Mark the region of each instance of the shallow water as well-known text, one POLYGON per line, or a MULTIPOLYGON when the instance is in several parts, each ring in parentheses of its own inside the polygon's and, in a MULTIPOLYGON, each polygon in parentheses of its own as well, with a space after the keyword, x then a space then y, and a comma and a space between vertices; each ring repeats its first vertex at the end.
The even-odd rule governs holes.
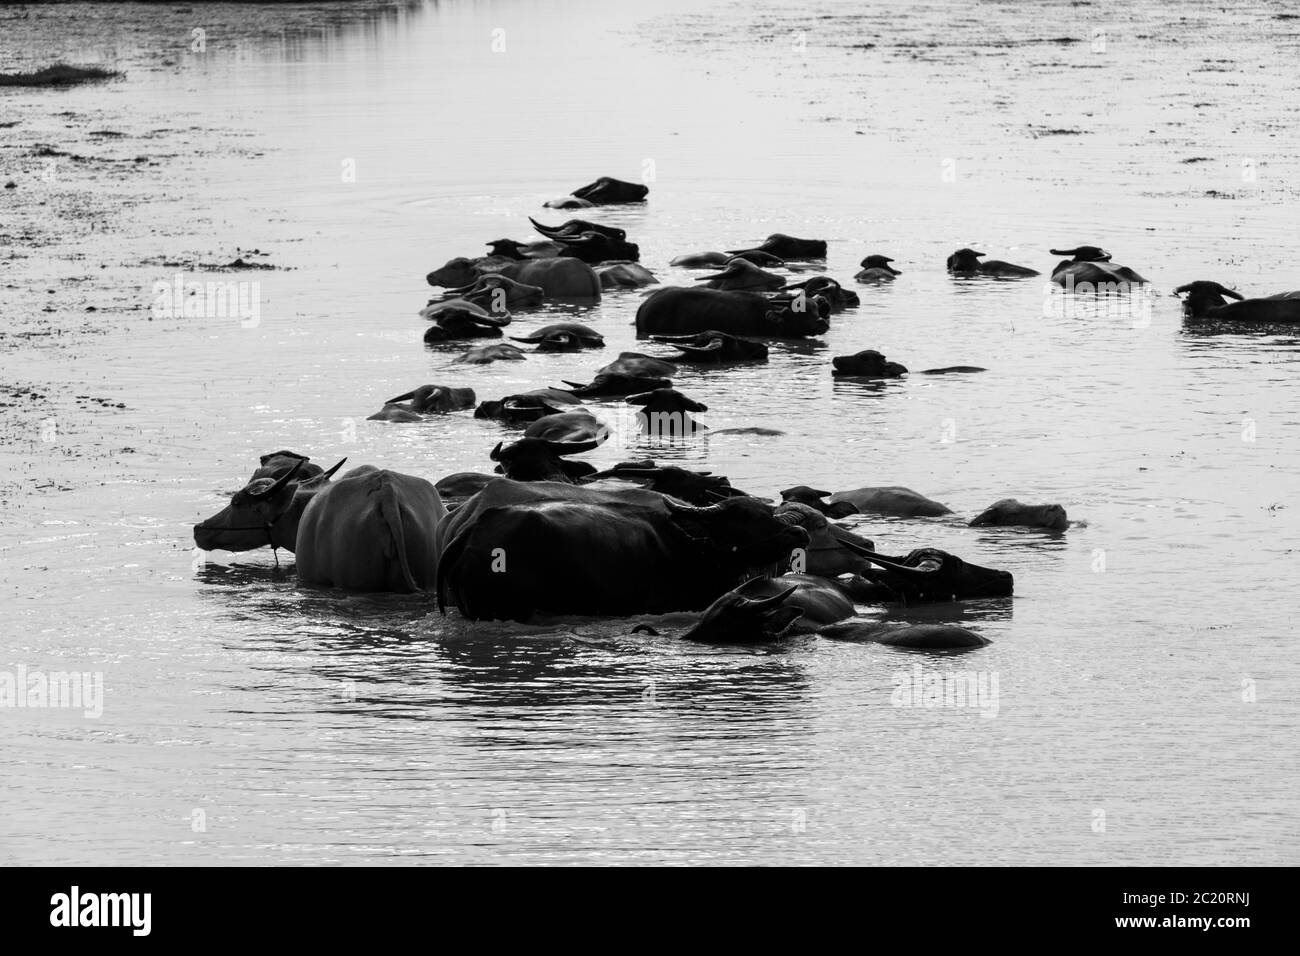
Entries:
MULTIPOLYGON (((1297 77, 1300 24, 1271 3, 1224 11, 1209 3, 983 5, 955 18, 946 5, 746 3, 708 10, 669 4, 442 3, 303 25, 301 12, 204 4, 197 14, 140 7, 118 33, 76 6, 64 25, 5 22, 0 51, 46 43, 82 62, 98 50, 127 71, 123 81, 65 90, 0 90, 0 178, 15 179, 0 237, 5 481, 0 486, 0 667, 104 672, 104 715, 0 708, 9 774, 0 804, 0 845, 9 862, 914 863, 1294 863, 1298 665, 1287 656, 1300 532, 1292 497, 1300 450, 1294 331, 1194 329, 1182 322, 1171 287, 1206 277, 1261 295, 1293 287, 1297 77), (489 468, 488 449, 512 432, 461 413, 411 427, 366 422, 386 397, 427 381, 473 386, 481 399, 588 375, 634 341, 635 292, 613 294, 578 317, 607 336, 606 351, 445 369, 458 350, 422 347, 426 271, 487 241, 569 217, 540 204, 602 174, 652 181, 650 203, 587 215, 625 227, 661 280, 688 285, 695 274, 666 266, 678 253, 741 246, 776 231, 831 240, 826 272, 847 281, 863 255, 883 251, 905 272, 890 288, 868 288, 821 342, 776 345, 768 366, 680 373, 676 386, 709 406, 709 426, 782 429, 660 447, 618 436, 587 458, 598 465, 645 455, 707 468, 760 495, 801 483, 832 489, 901 483, 949 504, 954 517, 911 521, 856 519, 886 554, 932 545, 1016 574, 1015 599, 869 612, 907 621, 964 622, 995 642, 968 655, 931 655, 811 638, 764 650, 698 648, 630 632, 631 621, 469 626, 414 597, 363 597, 303 589, 265 553, 195 555, 189 526, 220 508, 261 454, 280 447, 428 476, 489 468), (1050 272, 1049 246, 1101 243, 1155 284, 1121 304, 1066 300, 1040 281, 951 281, 942 259, 963 244, 1050 272), (260 321, 153 316, 153 284, 186 276, 259 282, 260 321), (895 676, 924 671, 997 674, 998 709, 893 707, 895 676), (870 385, 831 382, 828 358, 870 346, 914 369, 969 363, 989 372, 870 385), (1075 524, 1064 534, 965 527, 974 513, 1006 496, 1063 503, 1075 524), (212 273, 250 248, 277 270, 212 273), (199 16, 208 49, 190 50, 199 16)), ((554 308, 517 315, 519 334, 556 319, 554 308)))

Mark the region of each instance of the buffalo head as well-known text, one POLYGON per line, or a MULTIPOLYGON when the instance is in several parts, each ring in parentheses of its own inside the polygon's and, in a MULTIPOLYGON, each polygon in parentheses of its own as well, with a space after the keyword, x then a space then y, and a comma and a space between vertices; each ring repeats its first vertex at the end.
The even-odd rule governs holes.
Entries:
POLYGON ((770 505, 751 497, 734 497, 706 507, 682 504, 670 497, 664 499, 676 528, 713 560, 724 562, 726 567, 744 573, 746 578, 761 574, 783 572, 797 549, 806 549, 809 539, 807 533, 798 525, 781 520, 770 505))
POLYGON ((1227 298, 1242 300, 1244 296, 1216 282, 1204 280, 1199 280, 1179 286, 1174 290, 1175 294, 1186 294, 1183 304, 1184 314, 1195 317, 1206 315, 1207 311, 1227 304, 1227 298))
POLYGON ((562 456, 578 454, 595 449, 602 443, 598 440, 578 442, 560 442, 539 438, 526 438, 517 441, 506 447, 500 442, 489 455, 492 460, 498 462, 497 471, 506 477, 518 481, 549 481, 573 484, 575 479, 588 476, 596 470, 586 462, 570 462, 563 460, 562 456))
MULTIPOLYGON (((915 550, 902 558, 884 557, 874 553, 865 556, 881 570, 871 572, 868 579, 874 587, 874 599, 899 600, 910 602, 942 601, 972 598, 1010 596, 1013 592, 1013 575, 1009 572, 974 565, 944 551, 926 548, 915 550)), ((854 594, 862 600, 864 595, 854 594)))
POLYGON ((199 550, 247 551, 269 545, 293 551, 296 537, 296 521, 282 522, 288 516, 300 517, 306 501, 298 501, 300 490, 309 488, 314 491, 325 483, 347 460, 342 460, 328 470, 300 483, 296 480, 306 464, 305 457, 278 478, 256 478, 232 496, 229 504, 217 514, 194 526, 194 541, 199 550))
POLYGON ((757 643, 777 640, 784 636, 803 613, 802 608, 785 606, 784 602, 798 589, 795 585, 767 598, 755 599, 747 598, 736 590, 728 591, 713 602, 704 612, 700 620, 680 637, 684 640, 705 643, 757 643))

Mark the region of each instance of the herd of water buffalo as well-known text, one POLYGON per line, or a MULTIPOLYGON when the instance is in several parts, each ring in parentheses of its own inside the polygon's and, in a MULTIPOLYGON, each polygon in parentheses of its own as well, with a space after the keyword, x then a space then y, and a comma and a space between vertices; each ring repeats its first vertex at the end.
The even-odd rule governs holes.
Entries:
MULTIPOLYGON (((859 295, 824 274, 793 282, 772 268, 813 268, 827 253, 827 242, 775 234, 752 248, 678 256, 670 266, 707 271, 692 287, 666 286, 646 294, 636 313, 637 336, 671 349, 668 354, 622 353, 585 382, 538 388, 479 403, 473 388, 425 385, 391 399, 372 419, 399 423, 462 409, 524 429, 519 440, 493 448, 494 474, 456 473, 436 482, 366 465, 332 481, 342 462, 327 470, 294 451, 271 452, 222 511, 194 527, 195 544, 202 550, 244 551, 267 546, 293 552, 302 583, 366 591, 435 591, 440 608, 453 605, 468 619, 530 620, 539 614, 628 615, 703 611, 683 638, 709 642, 759 642, 801 631, 908 647, 970 647, 988 642, 968 629, 944 625, 888 625, 856 619, 855 604, 942 601, 1011 595, 1013 576, 929 547, 892 557, 835 520, 856 513, 910 517, 950 514, 949 508, 903 487, 872 487, 833 493, 801 485, 783 490, 778 506, 732 486, 726 477, 638 459, 602 471, 569 457, 595 449, 610 435, 588 402, 619 400, 634 408, 637 428, 656 437, 687 438, 708 428, 692 417, 708 408, 672 387, 678 364, 721 367, 768 360, 768 341, 823 335, 833 314, 858 305, 859 295)), ((622 228, 573 218, 557 227, 533 222, 542 240, 492 240, 488 256, 453 259, 427 275, 429 284, 449 291, 419 313, 430 322, 424 341, 433 347, 501 336, 516 312, 551 302, 593 304, 605 290, 657 285, 622 228)), ((1249 300, 1216 282, 1198 281, 1177 288, 1188 320, 1300 322, 1300 291, 1249 300)), ((1125 294, 1148 281, 1095 246, 1050 251, 1068 258, 1052 269, 1051 280, 1068 292, 1125 294)), ((1030 526, 1061 532, 1069 526, 1063 507, 1004 499, 972 519, 973 526, 1030 526)), ((513 339, 542 353, 603 348, 602 334, 579 322, 559 322, 513 339)), ((646 201, 647 186, 602 178, 547 206, 567 209, 646 201)), ((871 349, 833 359, 833 376, 872 379, 905 376, 909 370, 871 349)), ((953 276, 1030 277, 1041 273, 961 248, 946 261, 953 276)), ((526 349, 497 342, 470 348, 452 361, 470 365, 527 358, 526 349)), ((886 283, 901 274, 886 255, 864 257, 858 283, 886 283)), ((921 374, 974 373, 984 369, 954 365, 921 374)))

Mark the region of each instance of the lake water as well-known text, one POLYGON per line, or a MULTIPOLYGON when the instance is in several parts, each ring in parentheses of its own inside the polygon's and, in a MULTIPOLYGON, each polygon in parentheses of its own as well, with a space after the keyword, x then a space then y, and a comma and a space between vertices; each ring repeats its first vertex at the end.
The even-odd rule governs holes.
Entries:
POLYGON ((0 804, 0 859, 22 863, 1296 864, 1300 664, 1287 655, 1297 600, 1300 353, 1294 331, 1199 330, 1183 323, 1172 287, 1204 277, 1259 295, 1293 288, 1300 114, 1300 23, 1282 4, 1140 3, 889 4, 498 2, 384 8, 88 5, 0 16, 4 64, 101 58, 127 71, 121 81, 64 90, 0 90, 1 178, 15 180, 1 224, 0 668, 103 673, 103 711, 0 708, 7 778, 0 804), (462 413, 407 427, 365 421, 388 397, 425 382, 473 386, 480 399, 576 380, 635 344, 636 291, 608 294, 598 308, 519 313, 512 334, 575 316, 606 335, 608 349, 468 368, 421 344, 427 270, 564 217, 540 205, 601 174, 650 183, 650 202, 588 215, 624 227, 662 281, 690 285, 695 273, 667 266, 678 253, 742 247, 776 231, 830 240, 826 272, 848 283, 864 254, 887 253, 905 274, 837 317, 823 340, 775 345, 769 365, 677 375, 712 428, 762 426, 784 431, 648 447, 623 433, 586 458, 599 466, 643 455, 725 474, 748 492, 906 484, 954 508, 948 519, 853 519, 885 554, 931 545, 1016 574, 1015 598, 863 612, 896 620, 962 622, 994 643, 958 657, 806 638, 763 650, 697 647, 630 632, 633 621, 469 626, 420 597, 356 596, 301 588, 267 553, 196 555, 190 531, 275 448, 428 476, 491 468, 486 453, 512 431, 462 413), (1049 247, 1100 243, 1154 284, 1118 305, 1062 298, 1042 281, 952 281, 943 258, 961 245, 1050 272, 1049 247), (175 276, 258 282, 259 321, 155 315, 153 285, 175 276), (998 683, 998 709, 894 706, 895 687, 918 666, 925 676, 971 670, 998 683), (912 368, 978 364, 984 375, 832 384, 828 359, 869 347, 912 368), (995 499, 1061 502, 1074 523, 1066 534, 966 527, 995 499), (240 254, 278 269, 213 273, 240 254))

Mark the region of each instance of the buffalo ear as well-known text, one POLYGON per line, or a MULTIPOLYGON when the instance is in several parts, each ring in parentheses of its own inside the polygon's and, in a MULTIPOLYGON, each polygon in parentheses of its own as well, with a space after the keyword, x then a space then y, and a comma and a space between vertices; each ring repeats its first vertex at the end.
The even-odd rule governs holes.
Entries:
POLYGON ((628 404, 644 406, 649 404, 653 396, 653 392, 646 392, 628 396, 624 400, 628 404))

